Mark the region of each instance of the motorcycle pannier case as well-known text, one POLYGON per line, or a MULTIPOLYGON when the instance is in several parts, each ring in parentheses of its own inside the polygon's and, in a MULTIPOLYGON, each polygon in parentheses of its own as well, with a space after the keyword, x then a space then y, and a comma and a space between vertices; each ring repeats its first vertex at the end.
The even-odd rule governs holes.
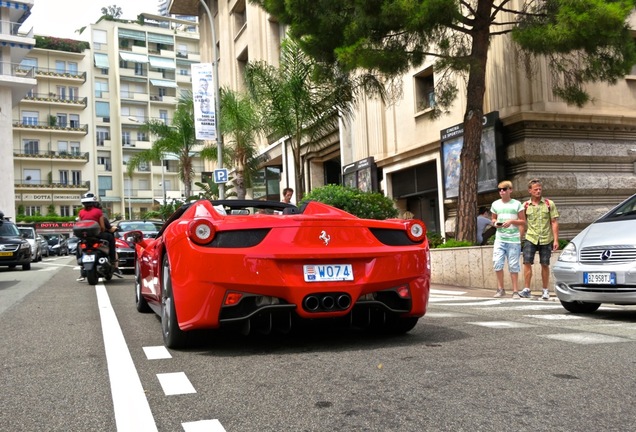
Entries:
POLYGON ((98 222, 90 220, 83 220, 75 223, 73 229, 73 233, 76 237, 80 238, 91 237, 97 237, 100 232, 100 227, 98 222))

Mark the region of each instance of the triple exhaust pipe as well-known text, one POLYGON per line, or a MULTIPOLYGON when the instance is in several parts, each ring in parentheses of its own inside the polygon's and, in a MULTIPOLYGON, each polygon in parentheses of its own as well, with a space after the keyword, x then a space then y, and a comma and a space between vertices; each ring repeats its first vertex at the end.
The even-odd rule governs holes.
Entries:
POLYGON ((303 305, 304 309, 310 312, 319 312, 340 311, 348 309, 351 304, 351 298, 349 294, 343 293, 325 293, 321 294, 313 294, 306 297, 303 301, 303 305))

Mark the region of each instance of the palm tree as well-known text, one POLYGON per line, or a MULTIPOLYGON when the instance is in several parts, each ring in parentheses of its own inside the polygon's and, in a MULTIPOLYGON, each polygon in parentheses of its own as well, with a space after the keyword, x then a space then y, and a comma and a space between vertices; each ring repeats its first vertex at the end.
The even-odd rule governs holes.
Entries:
POLYGON ((340 115, 347 115, 352 112, 356 83, 334 69, 327 69, 305 54, 292 38, 288 38, 282 43, 280 65, 276 68, 264 62, 248 63, 245 70, 245 78, 248 91, 260 110, 267 133, 271 136, 288 139, 292 149, 295 171, 295 188, 298 200, 302 199, 305 191, 303 166, 301 158, 301 147, 318 144, 325 137, 337 129, 340 115))
POLYGON ((225 146, 224 153, 234 170, 234 177, 233 181, 238 199, 245 199, 246 190, 251 184, 258 162, 256 141, 263 128, 257 111, 250 98, 245 94, 238 93, 223 87, 220 91, 220 105, 219 128, 220 132, 224 137, 225 146))
POLYGON ((185 187, 185 197, 191 196, 192 185, 194 176, 193 164, 194 158, 198 156, 204 159, 213 157, 210 148, 201 148, 201 143, 196 139, 195 134, 193 99, 191 93, 179 98, 171 126, 160 120, 151 120, 142 125, 141 130, 149 132, 157 137, 150 149, 144 150, 135 155, 127 162, 127 175, 132 176, 133 171, 139 167, 141 163, 158 162, 162 163, 167 154, 177 158, 179 167, 179 176, 185 187))

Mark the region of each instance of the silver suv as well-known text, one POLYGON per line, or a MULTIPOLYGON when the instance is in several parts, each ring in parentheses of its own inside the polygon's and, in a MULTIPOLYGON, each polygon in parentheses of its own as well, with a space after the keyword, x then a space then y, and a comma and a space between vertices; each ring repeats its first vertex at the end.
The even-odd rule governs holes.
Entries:
POLYGON ((36 232, 34 228, 30 227, 26 227, 18 226, 19 230, 21 234, 28 242, 30 246, 31 250, 32 262, 42 261, 42 253, 41 246, 37 238, 36 232))

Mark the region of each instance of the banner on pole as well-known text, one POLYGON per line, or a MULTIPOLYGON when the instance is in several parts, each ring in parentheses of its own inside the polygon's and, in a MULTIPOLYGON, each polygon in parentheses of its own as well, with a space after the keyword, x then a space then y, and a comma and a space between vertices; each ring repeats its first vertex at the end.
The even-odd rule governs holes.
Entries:
POLYGON ((194 109, 195 129, 196 138, 202 140, 216 140, 216 131, 215 92, 216 86, 214 81, 213 68, 212 63, 202 63, 198 64, 192 64, 191 68, 194 109))

